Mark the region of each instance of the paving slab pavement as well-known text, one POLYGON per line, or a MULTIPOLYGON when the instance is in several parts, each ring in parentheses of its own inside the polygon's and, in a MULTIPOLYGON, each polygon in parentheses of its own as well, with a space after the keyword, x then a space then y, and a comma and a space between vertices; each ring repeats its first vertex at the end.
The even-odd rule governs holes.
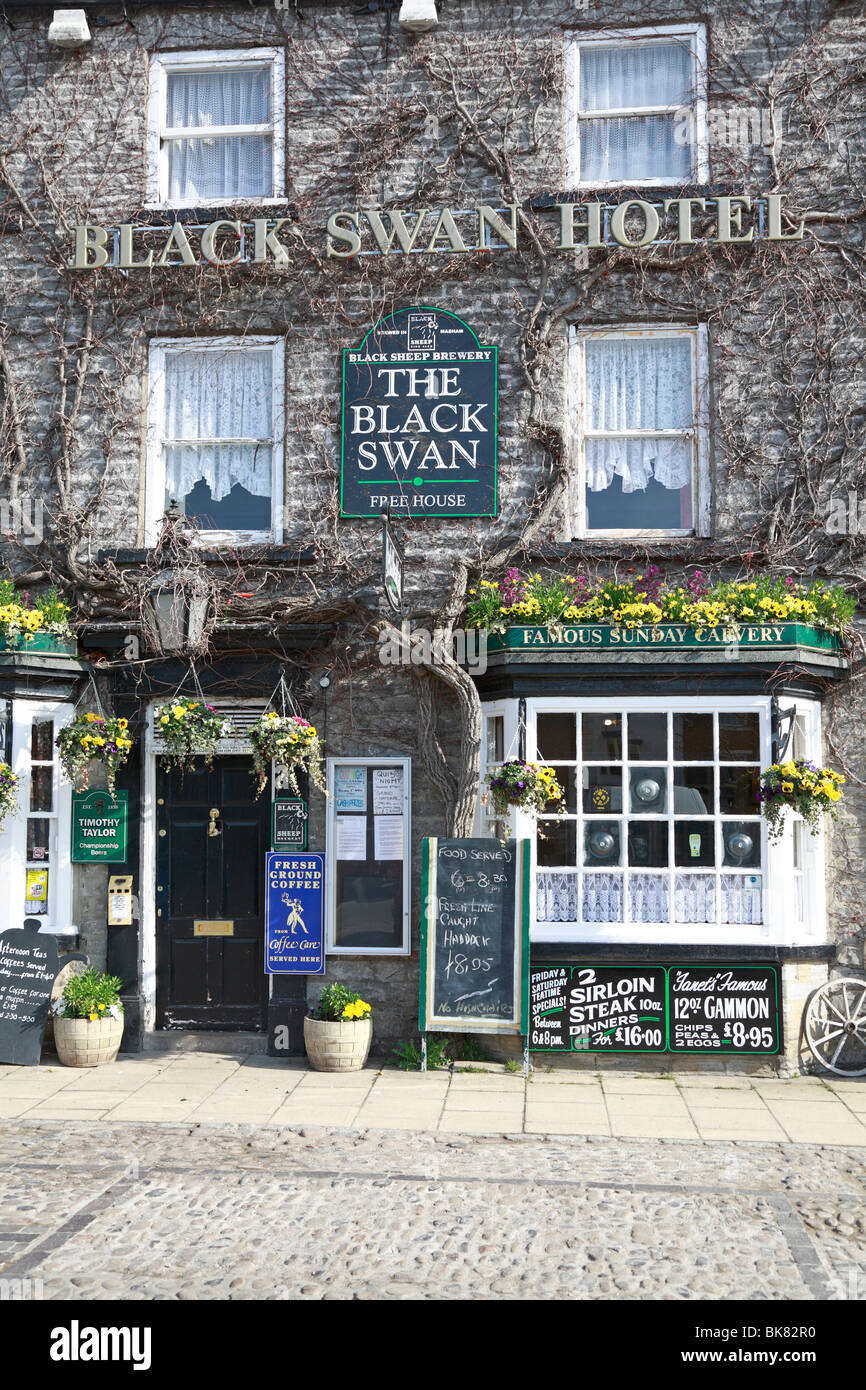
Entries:
POLYGON ((866 1146, 866 1082, 819 1076, 782 1080, 695 1074, 653 1078, 639 1073, 533 1072, 528 1079, 491 1063, 420 1074, 369 1065, 359 1073, 315 1073, 300 1059, 267 1058, 261 1054, 183 1052, 121 1056, 114 1064, 94 1069, 65 1068, 58 1062, 32 1067, 0 1067, 0 1117, 9 1120, 74 1120, 166 1124, 182 1122, 312 1125, 438 1133, 555 1134, 624 1138, 722 1140, 866 1146))

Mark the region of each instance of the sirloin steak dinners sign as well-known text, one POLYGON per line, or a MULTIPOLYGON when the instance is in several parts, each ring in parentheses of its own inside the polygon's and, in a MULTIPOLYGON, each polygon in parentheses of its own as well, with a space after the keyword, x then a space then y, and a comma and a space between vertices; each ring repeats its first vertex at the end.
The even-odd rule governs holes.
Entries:
POLYGON ((438 308, 403 309, 382 319, 357 348, 343 350, 342 443, 340 513, 344 517, 376 517, 385 512, 407 517, 495 517, 497 508, 497 348, 481 344, 473 331, 455 315, 438 308))

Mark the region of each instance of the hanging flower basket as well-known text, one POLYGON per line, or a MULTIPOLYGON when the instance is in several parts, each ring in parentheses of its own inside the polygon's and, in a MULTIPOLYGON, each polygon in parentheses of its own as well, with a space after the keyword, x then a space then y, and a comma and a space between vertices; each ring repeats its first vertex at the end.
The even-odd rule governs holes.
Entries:
POLYGON ((0 830, 8 815, 17 812, 19 808, 17 794, 19 779, 8 764, 4 760, 0 765, 0 830))
POLYGON ((486 778, 489 789, 489 796, 495 815, 505 817, 512 807, 534 814, 542 813, 551 802, 560 802, 563 792, 553 768, 515 758, 505 762, 486 778))
POLYGON ((249 736, 252 747, 255 772, 258 778, 258 795, 263 791, 267 783, 272 760, 284 773, 291 789, 296 795, 300 795, 297 777, 299 772, 307 773, 315 786, 325 792, 325 782, 322 766, 322 749, 316 728, 298 715, 281 715, 272 710, 264 714, 251 729, 249 736))
POLYGON ((114 793, 117 772, 125 763, 133 746, 133 740, 128 733, 128 720, 118 718, 108 718, 92 712, 76 715, 72 723, 60 730, 55 742, 59 750, 61 766, 77 791, 88 790, 90 766, 94 763, 100 764, 105 768, 109 792, 114 793))
POLYGON ((842 795, 840 787, 846 780, 842 775, 828 768, 819 768, 803 758, 779 764, 774 764, 762 772, 758 795, 771 839, 778 839, 784 831, 784 813, 788 808, 798 813, 809 826, 813 835, 818 833, 824 815, 827 811, 835 819, 835 808, 842 795))
POLYGON ((155 730, 163 746, 162 754, 181 771, 193 768, 195 756, 203 756, 207 766, 211 765, 221 740, 233 736, 232 724, 203 700, 185 700, 176 700, 157 709, 155 715, 155 730))

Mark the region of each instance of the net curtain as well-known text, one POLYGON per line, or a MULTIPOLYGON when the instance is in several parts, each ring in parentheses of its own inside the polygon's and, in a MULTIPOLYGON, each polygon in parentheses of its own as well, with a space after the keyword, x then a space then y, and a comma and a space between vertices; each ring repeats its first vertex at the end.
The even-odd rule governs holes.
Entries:
MULTIPOLYGON (((694 422, 691 339, 654 337, 645 339, 587 339, 585 346, 586 390, 585 426, 587 430, 662 429, 692 430, 694 422)), ((615 475, 621 477, 623 493, 644 490, 652 477, 667 489, 681 489, 691 483, 692 455, 690 443, 682 439, 585 439, 586 485, 593 492, 607 488, 615 475)))
POLYGON ((272 195, 272 137, 266 134, 206 136, 207 127, 267 124, 271 119, 271 67, 195 72, 169 72, 167 79, 167 126, 203 129, 200 137, 168 140, 169 196, 172 200, 261 197, 272 195))
POLYGON ((166 415, 166 496, 184 498, 200 478, 208 484, 214 502, 226 497, 237 482, 253 495, 269 498, 272 484, 273 358, 270 348, 167 352, 165 369, 166 415), (264 443, 239 443, 240 438, 264 443))
MULTIPOLYGON (((692 100, 692 61, 690 48, 685 39, 671 42, 634 44, 624 47, 583 46, 580 51, 580 110, 595 111, 665 106, 680 108, 692 100)), ((581 178, 585 181, 623 181, 656 177, 688 179, 691 171, 692 147, 683 139, 673 113, 664 115, 598 118, 581 120, 581 178)))

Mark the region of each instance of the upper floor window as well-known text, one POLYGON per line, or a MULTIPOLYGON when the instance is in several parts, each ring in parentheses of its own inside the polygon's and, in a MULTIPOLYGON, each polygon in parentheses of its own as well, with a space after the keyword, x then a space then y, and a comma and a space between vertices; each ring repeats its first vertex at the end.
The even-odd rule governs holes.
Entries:
POLYGON ((707 534, 709 515, 709 476, 706 435, 707 377, 706 328, 572 329, 571 355, 572 440, 576 464, 573 488, 573 531, 575 535, 707 534))
POLYGON ((162 515, 172 502, 212 542, 221 538, 231 543, 279 539, 282 498, 282 339, 250 337, 245 339, 155 340, 151 343, 148 417, 147 542, 154 543, 162 515))
POLYGON ((590 38, 577 38, 570 47, 567 147, 570 184, 583 187, 683 185, 707 181, 709 176, 707 152, 705 30, 701 24, 625 31, 609 31, 590 38))
POLYGON ((283 158, 284 60, 276 48, 154 55, 151 60, 150 81, 148 198, 152 203, 177 207, 279 199, 283 191, 283 158))

